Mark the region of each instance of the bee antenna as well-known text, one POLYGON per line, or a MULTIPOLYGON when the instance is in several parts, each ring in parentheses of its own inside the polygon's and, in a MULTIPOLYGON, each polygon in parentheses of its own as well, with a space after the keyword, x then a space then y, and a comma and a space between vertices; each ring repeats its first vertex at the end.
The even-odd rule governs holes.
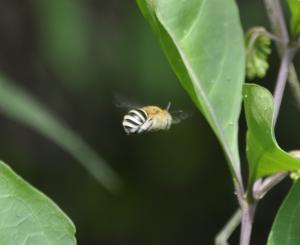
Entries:
POLYGON ((171 106, 171 102, 169 101, 167 106, 166 109, 168 112, 171 106))

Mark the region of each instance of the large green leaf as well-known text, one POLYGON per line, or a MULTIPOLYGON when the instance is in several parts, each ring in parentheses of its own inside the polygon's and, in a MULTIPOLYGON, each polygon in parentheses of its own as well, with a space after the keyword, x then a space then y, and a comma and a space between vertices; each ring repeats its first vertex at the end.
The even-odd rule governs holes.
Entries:
POLYGON ((240 23, 239 16, 235 1, 231 0, 190 0, 186 1, 170 0, 137 0, 138 5, 155 32, 170 63, 181 83, 208 121, 219 139, 225 152, 234 173, 239 172, 240 167, 237 140, 238 120, 240 111, 242 96, 242 84, 244 80, 245 59, 244 48, 243 34, 240 23))
POLYGON ((55 117, 32 96, 19 87, 15 85, 10 81, 0 75, 0 112, 1 112, 14 119, 29 126, 40 133, 53 141, 79 161, 97 181, 104 185, 108 190, 115 190, 119 187, 120 181, 118 177, 98 154, 91 149, 79 136, 63 123, 55 117))
POLYGON ((300 32, 300 0, 288 0, 288 4, 291 12, 291 17, 290 24, 291 32, 294 37, 298 36, 300 32))
POLYGON ((245 112, 248 130, 247 135, 247 156, 249 164, 249 169, 250 175, 249 180, 250 186, 258 178, 280 172, 291 171, 300 169, 300 161, 291 156, 280 148, 277 143, 274 134, 273 118, 274 108, 273 98, 271 94, 267 89, 255 84, 245 84, 243 91, 245 112))
POLYGON ((300 181, 297 181, 292 188, 285 199, 277 214, 270 233, 267 245, 300 245, 300 235, 299 237, 300 231, 300 181))
POLYGON ((72 222, 58 207, 58 206, 43 194, 31 186, 17 175, 6 165, 2 162, 0 162, 0 245, 31 245, 38 244, 43 245, 73 245, 77 243, 74 236, 75 232, 75 228, 72 222))

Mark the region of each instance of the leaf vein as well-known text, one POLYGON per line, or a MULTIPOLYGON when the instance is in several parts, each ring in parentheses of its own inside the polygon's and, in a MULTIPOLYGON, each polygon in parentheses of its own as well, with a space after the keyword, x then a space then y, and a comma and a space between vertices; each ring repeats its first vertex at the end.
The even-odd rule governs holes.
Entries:
POLYGON ((184 42, 190 35, 194 30, 196 28, 198 21, 200 18, 203 12, 204 7, 203 7, 206 2, 206 0, 203 0, 200 4, 198 12, 196 16, 188 30, 185 32, 183 36, 179 42, 184 42))

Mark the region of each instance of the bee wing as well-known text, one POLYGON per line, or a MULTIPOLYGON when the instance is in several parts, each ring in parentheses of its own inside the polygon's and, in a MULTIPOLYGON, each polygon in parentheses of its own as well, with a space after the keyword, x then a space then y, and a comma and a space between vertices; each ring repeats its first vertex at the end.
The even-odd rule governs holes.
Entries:
POLYGON ((171 112, 172 118, 172 124, 177 124, 184 120, 186 120, 189 116, 190 118, 190 114, 180 110, 178 111, 171 112))
POLYGON ((114 94, 115 106, 118 108, 126 109, 128 110, 143 107, 140 104, 134 101, 132 101, 118 94, 114 94))

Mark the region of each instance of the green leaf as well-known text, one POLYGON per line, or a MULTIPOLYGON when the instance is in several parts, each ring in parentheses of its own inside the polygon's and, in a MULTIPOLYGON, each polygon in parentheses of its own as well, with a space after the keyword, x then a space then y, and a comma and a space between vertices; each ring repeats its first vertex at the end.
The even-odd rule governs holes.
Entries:
POLYGON ((206 118, 220 141, 228 159, 233 173, 239 172, 240 166, 237 141, 238 121, 240 111, 242 96, 242 84, 244 80, 245 59, 244 48, 243 34, 240 23, 238 11, 235 1, 231 0, 191 0, 187 1, 169 0, 136 0, 142 12, 152 27, 158 38, 170 64, 180 81, 182 85, 187 91, 196 105, 206 118))
POLYGON ((300 243, 300 211, 300 181, 297 181, 293 186, 286 197, 277 214, 270 233, 269 236, 267 245, 299 245, 300 243))
POLYGON ((274 134, 273 118, 274 108, 273 98, 270 92, 266 89, 255 84, 245 84, 243 91, 245 112, 248 130, 247 135, 247 156, 249 164, 249 186, 251 186, 255 180, 262 177, 280 172, 292 171, 295 170, 300 169, 300 161, 291 156, 280 148, 277 143, 274 134))
MULTIPOLYGON (((293 171, 291 172, 289 176, 290 176, 290 177, 294 183, 300 179, 300 169, 299 169, 295 171, 293 171)), ((294 151, 289 151, 289 154, 294 157, 298 159, 300 159, 300 151, 298 150, 292 150, 294 151)))
POLYGON ((77 244, 74 236, 75 232, 75 228, 72 222, 58 207, 58 206, 43 194, 34 188, 17 175, 6 165, 0 161, 0 244, 7 245, 30 245, 34 244, 69 245, 77 244))
POLYGON ((0 112, 30 127, 53 141, 63 149, 68 152, 83 165, 84 168, 100 183, 110 190, 113 191, 119 188, 120 182, 119 178, 98 154, 94 151, 84 142, 80 136, 79 136, 63 123, 54 116, 32 96, 19 87, 15 85, 10 81, 0 75, 0 112))
POLYGON ((291 33, 293 37, 297 37, 299 35, 300 31, 300 0, 288 0, 288 4, 291 12, 291 16, 290 25, 291 33))
POLYGON ((254 27, 249 30, 246 35, 245 43, 246 47, 246 70, 247 78, 251 80, 257 77, 260 78, 264 78, 269 67, 268 61, 267 60, 271 52, 270 46, 271 42, 270 38, 266 34, 266 30, 262 27, 254 27))

